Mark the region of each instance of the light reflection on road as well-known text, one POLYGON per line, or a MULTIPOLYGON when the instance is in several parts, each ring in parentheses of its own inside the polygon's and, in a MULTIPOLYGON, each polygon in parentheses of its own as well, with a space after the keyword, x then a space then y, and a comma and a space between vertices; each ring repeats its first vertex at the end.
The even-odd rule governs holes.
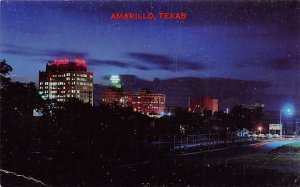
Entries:
POLYGON ((285 145, 287 144, 299 142, 300 144, 300 138, 292 138, 294 139, 288 138, 284 138, 282 139, 274 140, 270 140, 257 143, 249 145, 252 147, 259 147, 266 150, 267 151, 272 150, 285 145))

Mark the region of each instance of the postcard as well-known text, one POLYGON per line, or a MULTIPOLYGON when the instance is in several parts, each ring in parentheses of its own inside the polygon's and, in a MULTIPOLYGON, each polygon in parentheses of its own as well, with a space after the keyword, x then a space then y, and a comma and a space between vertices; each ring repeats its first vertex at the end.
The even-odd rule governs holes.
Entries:
POLYGON ((140 0, 58 1, 38 0, 26 1, 0 0, 0 63, 1 67, 0 142, 0 186, 193 186, 300 186, 300 36, 300 1, 232 1, 157 0, 153 1, 140 0))

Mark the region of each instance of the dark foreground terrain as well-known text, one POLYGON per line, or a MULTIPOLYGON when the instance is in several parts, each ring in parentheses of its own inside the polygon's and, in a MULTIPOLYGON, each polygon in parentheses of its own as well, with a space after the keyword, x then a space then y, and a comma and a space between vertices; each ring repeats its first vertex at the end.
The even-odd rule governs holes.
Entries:
POLYGON ((33 174, 32 178, 36 178, 40 181, 34 181, 34 179, 26 179, 22 176, 18 176, 7 172, 1 172, 1 180, 2 186, 97 186, 101 185, 108 186, 150 186, 163 185, 170 186, 174 185, 185 186, 189 185, 206 186, 300 186, 300 144, 298 139, 293 141, 285 141, 287 145, 278 144, 278 142, 272 142, 257 146, 250 146, 231 148, 218 151, 214 151, 202 152, 188 155, 184 154, 169 154, 162 156, 155 155, 147 160, 139 162, 133 162, 126 164, 112 165, 109 167, 99 167, 90 162, 90 168, 80 168, 80 162, 77 166, 73 164, 68 165, 68 161, 62 163, 61 167, 69 167, 73 169, 68 172, 62 172, 67 168, 60 168, 49 165, 48 168, 35 168, 28 166, 28 172, 33 174), (269 148, 275 146, 274 150, 269 148))

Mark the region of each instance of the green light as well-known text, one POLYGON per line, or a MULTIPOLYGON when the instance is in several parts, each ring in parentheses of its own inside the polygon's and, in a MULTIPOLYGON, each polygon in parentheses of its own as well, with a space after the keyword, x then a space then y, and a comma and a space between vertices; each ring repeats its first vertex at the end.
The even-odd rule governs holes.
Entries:
POLYGON ((120 81, 119 75, 111 75, 110 79, 112 83, 119 83, 120 81))
POLYGON ((120 79, 119 75, 111 75, 110 80, 113 86, 117 88, 121 88, 120 79))

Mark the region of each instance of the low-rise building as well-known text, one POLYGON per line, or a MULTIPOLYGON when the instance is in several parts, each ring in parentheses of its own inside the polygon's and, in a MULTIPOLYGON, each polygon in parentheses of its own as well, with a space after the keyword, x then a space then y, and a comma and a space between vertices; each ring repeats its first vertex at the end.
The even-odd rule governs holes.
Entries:
POLYGON ((189 111, 192 112, 200 112, 204 110, 211 111, 213 113, 217 111, 218 111, 218 99, 211 99, 211 97, 209 96, 204 96, 200 98, 194 98, 196 97, 189 98, 189 111))

